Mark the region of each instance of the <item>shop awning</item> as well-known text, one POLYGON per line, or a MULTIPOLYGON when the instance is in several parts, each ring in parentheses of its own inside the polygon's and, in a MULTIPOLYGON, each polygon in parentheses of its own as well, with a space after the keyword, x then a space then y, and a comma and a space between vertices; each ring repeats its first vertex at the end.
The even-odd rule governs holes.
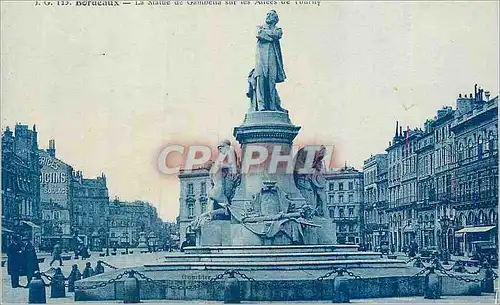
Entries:
POLYGON ((40 239, 73 239, 73 236, 63 235, 64 236, 54 235, 45 235, 40 237, 42 238, 40 239))
POLYGON ((482 233, 487 232, 495 228, 497 226, 480 226, 478 227, 467 227, 463 228, 458 231, 454 232, 457 234, 468 233, 482 233))
POLYGON ((10 234, 15 232, 11 230, 4 227, 2 227, 2 233, 9 233, 10 234))
POLYGON ((23 221, 21 222, 33 228, 39 228, 41 227, 37 225, 30 221, 23 221))

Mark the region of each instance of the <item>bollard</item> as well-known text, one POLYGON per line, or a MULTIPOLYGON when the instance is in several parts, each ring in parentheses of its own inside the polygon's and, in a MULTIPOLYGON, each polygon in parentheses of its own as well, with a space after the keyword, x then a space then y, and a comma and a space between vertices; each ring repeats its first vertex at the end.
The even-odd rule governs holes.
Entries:
POLYGON ((453 269, 454 272, 463 273, 465 272, 465 267, 464 269, 463 262, 459 260, 457 261, 456 261, 454 266, 453 269))
POLYGON ((440 276, 434 272, 434 267, 432 266, 428 269, 429 271, 425 277, 424 286, 424 299, 439 299, 441 295, 442 289, 440 276))
POLYGON ((234 270, 230 270, 229 273, 229 277, 225 280, 224 291, 224 303, 229 304, 241 303, 240 302, 240 288, 238 279, 234 277, 234 270))
POLYGON ((51 293, 50 297, 53 298, 63 298, 66 296, 65 293, 65 279, 64 275, 63 275, 60 267, 59 266, 56 270, 51 282, 51 293))
POLYGON ((332 301, 334 303, 349 303, 350 301, 349 281, 347 278, 343 277, 343 272, 345 271, 341 269, 337 271, 338 273, 333 282, 334 287, 333 296, 334 294, 332 301))
POLYGON ((140 303, 140 290, 139 283, 138 279, 134 276, 135 271, 133 270, 132 270, 128 272, 128 276, 129 277, 124 280, 124 289, 123 293, 124 299, 124 303, 140 303))
POLYGON ((95 275, 104 273, 104 266, 102 265, 102 261, 98 260, 100 261, 97 261, 97 264, 95 270, 95 275))
POLYGON ((437 257, 435 257, 432 262, 431 264, 435 270, 439 270, 443 269, 443 267, 441 263, 437 257))
POLYGON ((82 275, 79 270, 77 264, 75 264, 72 266, 72 270, 68 278, 68 292, 74 292, 74 286, 75 282, 81 279, 82 275))
POLYGON ((418 258, 417 256, 413 265, 413 267, 419 268, 423 268, 424 266, 424 265, 422 261, 420 256, 418 256, 418 258))
POLYGON ((494 293, 494 273, 489 264, 490 263, 485 263, 484 266, 485 270, 484 275, 484 277, 481 283, 482 292, 490 293, 494 293))
POLYGON ((28 303, 31 304, 45 304, 46 302, 46 294, 45 285, 42 279, 41 280, 41 275, 39 271, 35 271, 34 276, 29 285, 29 292, 28 303))

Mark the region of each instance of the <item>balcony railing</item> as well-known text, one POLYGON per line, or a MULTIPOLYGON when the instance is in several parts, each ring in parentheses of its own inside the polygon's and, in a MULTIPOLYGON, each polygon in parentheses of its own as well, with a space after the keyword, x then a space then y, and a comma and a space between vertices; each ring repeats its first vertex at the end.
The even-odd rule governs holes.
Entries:
POLYGON ((359 219, 359 217, 355 216, 346 216, 342 217, 334 217, 333 220, 335 222, 357 222, 359 219))
POLYGON ((370 223, 365 225, 365 228, 372 231, 388 231, 389 229, 389 225, 387 224, 374 223, 370 223))

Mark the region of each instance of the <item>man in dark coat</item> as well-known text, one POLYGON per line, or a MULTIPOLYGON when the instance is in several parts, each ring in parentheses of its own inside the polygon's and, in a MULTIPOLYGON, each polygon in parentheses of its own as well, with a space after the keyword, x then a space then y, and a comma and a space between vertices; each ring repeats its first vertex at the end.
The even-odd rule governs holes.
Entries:
POLYGON ((92 263, 88 262, 87 261, 86 266, 83 272, 83 277, 84 279, 90 277, 94 275, 95 273, 92 267, 91 268, 91 264, 92 263))
POLYGON ((13 289, 19 287, 19 277, 21 273, 21 266, 23 258, 22 257, 22 250, 20 240, 20 236, 15 235, 13 241, 10 245, 8 249, 8 274, 11 275, 11 284, 13 289))
POLYGON ((84 260, 88 258, 90 258, 90 254, 89 253, 88 248, 87 246, 83 246, 80 253, 82 260, 84 260))
POLYGON ((35 271, 39 271, 39 265, 37 255, 35 249, 33 245, 29 240, 25 240, 25 246, 23 254, 24 262, 28 285, 28 287, 34 275, 35 271))

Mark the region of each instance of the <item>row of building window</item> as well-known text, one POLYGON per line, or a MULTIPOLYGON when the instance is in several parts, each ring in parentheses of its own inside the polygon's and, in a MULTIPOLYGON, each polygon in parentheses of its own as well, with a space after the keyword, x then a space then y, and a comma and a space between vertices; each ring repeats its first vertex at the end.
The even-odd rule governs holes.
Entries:
MULTIPOLYGON (((339 194, 338 197, 338 201, 335 201, 335 195, 329 195, 329 202, 330 204, 339 203, 344 203, 344 196, 343 194, 339 194)), ((353 203, 354 201, 354 195, 349 193, 347 202, 349 203, 353 203)))
POLYGON ((18 190, 27 192, 31 192, 35 190, 35 185, 27 174, 26 177, 18 176, 17 177, 10 175, 2 175, 2 189, 18 190))
POLYGON ((353 233, 357 232, 356 227, 356 225, 352 224, 337 224, 338 232, 343 233, 347 233, 351 232, 353 233))
MULTIPOLYGON (((193 200, 188 200, 187 203, 187 213, 188 217, 194 217, 195 215, 195 201, 193 200)), ((201 201, 200 199, 201 213, 205 213, 207 210, 207 201, 206 199, 202 199, 201 201)))
POLYGON ((4 196, 2 196, 2 215, 7 217, 18 216, 35 216, 34 205, 32 199, 28 198, 19 198, 15 201, 17 201, 17 205, 12 205, 8 203, 12 199, 7 198, 4 196), (8 207, 12 207, 10 211, 7 211, 8 207))
MULTIPOLYGON (((194 193, 194 187, 193 183, 188 183, 187 186, 187 194, 189 195, 193 195, 194 193)), ((200 193, 202 194, 206 194, 206 182, 201 182, 200 187, 200 193)))
POLYGON ((61 214, 60 211, 44 211, 43 215, 43 219, 46 220, 59 220, 61 218, 61 214))
POLYGON ((104 197, 108 196, 107 191, 106 189, 79 189, 77 192, 78 196, 83 197, 104 197))
MULTIPOLYGON (((342 191, 344 190, 344 182, 340 182, 339 181, 337 190, 342 191)), ((335 191, 335 182, 334 184, 333 182, 329 184, 329 191, 335 191)), ((354 188, 354 183, 352 182, 348 182, 348 190, 353 190, 354 188)))
POLYGON ((348 213, 346 216, 346 209, 343 207, 338 207, 338 213, 335 213, 335 207, 330 207, 329 210, 329 214, 330 218, 336 218, 336 217, 340 218, 351 217, 355 217, 356 215, 354 214, 355 210, 355 208, 353 207, 348 207, 347 209, 348 213))
MULTIPOLYGON (((467 140, 459 141, 457 152, 456 150, 457 161, 460 161, 468 157, 469 158, 476 154, 481 154, 482 152, 493 151, 497 149, 495 132, 490 130, 486 136, 486 131, 483 131, 484 135, 480 135, 476 136, 475 134, 467 140), (487 141, 482 140, 487 137, 487 141)), ((437 167, 453 162, 453 146, 448 144, 448 147, 438 148, 435 153, 437 167)), ((404 145, 399 149, 392 150, 389 154, 389 163, 397 163, 398 160, 414 153, 411 142, 408 146, 404 145)), ((439 130, 436 130, 436 136, 439 140, 439 130)), ((427 145, 425 142, 423 146, 427 145)))
POLYGON ((412 182, 399 186, 390 189, 389 194, 389 202, 394 203, 408 201, 419 201, 427 199, 432 200, 436 200, 446 195, 449 198, 459 198, 469 200, 485 198, 495 194, 498 189, 498 178, 495 174, 490 177, 477 178, 471 175, 466 182, 457 182, 452 180, 451 175, 444 175, 441 177, 435 179, 435 187, 432 186, 432 182, 428 181, 418 184, 418 193, 416 193, 417 189, 417 185, 416 182, 412 182), (402 195, 407 194, 407 196, 402 195))
POLYGON ((377 182, 377 178, 376 171, 369 171, 364 173, 364 185, 366 186, 377 182))
MULTIPOLYGON (((474 211, 469 211, 467 215, 461 212, 455 220, 458 225, 466 226, 471 225, 475 225, 496 224, 497 220, 497 213, 491 209, 487 215, 481 210, 477 213, 472 212, 474 211)), ((408 210, 411 212, 409 214, 405 213, 405 215, 400 214, 396 215, 391 215, 389 218, 389 223, 391 227, 402 227, 407 225, 406 220, 412 219, 411 210, 408 210)), ((429 226, 433 226, 435 223, 435 216, 432 214, 427 214, 423 215, 418 215, 418 223, 422 224, 424 227, 429 226)))
POLYGON ((365 203, 373 203, 386 200, 385 195, 386 195, 383 187, 379 188, 373 188, 365 191, 365 197, 364 195, 365 201, 365 203))

